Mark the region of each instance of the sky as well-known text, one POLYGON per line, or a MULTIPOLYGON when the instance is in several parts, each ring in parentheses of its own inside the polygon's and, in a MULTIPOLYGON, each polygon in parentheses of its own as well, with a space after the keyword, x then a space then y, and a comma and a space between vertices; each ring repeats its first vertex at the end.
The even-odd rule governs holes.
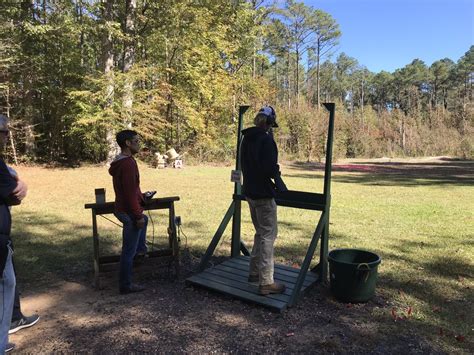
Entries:
POLYGON ((445 58, 449 58, 456 62, 461 57, 465 54, 474 43, 474 0, 302 0, 305 4, 324 11, 330 14, 340 26, 342 34, 340 39, 337 53, 343 52, 358 60, 359 64, 366 66, 370 71, 375 72, 385 71, 392 72, 410 63, 415 59, 419 59, 429 66, 435 61, 445 58))

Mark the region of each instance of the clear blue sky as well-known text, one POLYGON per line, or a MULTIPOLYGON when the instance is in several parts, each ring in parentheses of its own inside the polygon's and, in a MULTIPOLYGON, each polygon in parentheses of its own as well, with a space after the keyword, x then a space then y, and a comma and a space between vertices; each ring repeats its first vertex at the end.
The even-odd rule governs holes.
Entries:
POLYGON ((408 64, 414 59, 422 59, 429 67, 434 61, 448 57, 456 62, 474 43, 474 0, 303 0, 304 3, 331 14, 340 26, 342 33, 338 50, 358 60, 361 65, 365 65, 371 72, 378 72, 382 70, 391 72, 408 64))

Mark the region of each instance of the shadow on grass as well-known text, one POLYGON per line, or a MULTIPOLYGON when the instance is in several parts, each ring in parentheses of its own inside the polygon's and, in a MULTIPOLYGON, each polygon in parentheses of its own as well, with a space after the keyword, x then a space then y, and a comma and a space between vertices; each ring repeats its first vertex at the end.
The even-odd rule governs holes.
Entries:
POLYGON ((205 224, 199 221, 195 221, 191 220, 192 221, 186 221, 184 228, 187 229, 192 229, 205 230, 205 224))
MULTIPOLYGON (((55 280, 71 280, 92 282, 93 264, 93 249, 92 226, 87 224, 74 223, 57 215, 42 213, 22 212, 20 220, 24 222, 19 224, 20 218, 14 218, 12 236, 15 249, 14 257, 18 278, 21 283, 27 283, 38 284, 49 283, 55 280)), ((100 250, 100 256, 116 255, 120 254, 122 230, 120 225, 116 226, 104 225, 109 223, 98 218, 100 250)), ((158 249, 168 247, 168 236, 152 235, 152 226, 149 225, 147 240, 148 248, 158 249)))
POLYGON ((92 272, 93 262, 92 231, 91 226, 79 224, 74 224, 55 215, 44 213, 40 215, 29 212, 22 212, 21 219, 27 223, 19 223, 17 218, 13 220, 14 229, 12 233, 12 238, 15 248, 14 258, 18 276, 20 282, 31 282, 35 283, 53 279, 68 279, 72 277, 85 276, 92 272))
MULTIPOLYGON (((388 253, 384 253, 393 258, 399 259, 411 264, 415 267, 419 267, 433 275, 449 278, 455 278, 459 276, 474 277, 474 270, 471 264, 462 257, 457 257, 451 254, 446 254, 445 250, 446 244, 443 240, 449 239, 447 236, 436 240, 430 240, 429 242, 411 241, 404 241, 402 244, 392 243, 392 250, 396 250, 400 254, 388 253), (423 259, 423 257, 418 255, 416 251, 430 249, 430 254, 435 255, 434 259, 428 260, 423 259)), ((459 241, 461 245, 465 244, 468 245, 472 243, 467 239, 459 241)))
MULTIPOLYGON (((351 164, 337 164, 333 165, 333 172, 339 172, 331 177, 333 181, 343 183, 355 183, 369 185, 394 186, 447 185, 470 186, 474 186, 474 161, 447 160, 442 162, 400 163, 402 162, 363 162, 351 164), (343 174, 345 173, 358 173, 356 174, 343 174)), ((302 169, 313 171, 324 171, 324 164, 312 163, 295 163, 289 166, 299 170, 302 169)), ((299 173, 288 175, 294 177, 315 179, 315 175, 308 173, 299 173)))

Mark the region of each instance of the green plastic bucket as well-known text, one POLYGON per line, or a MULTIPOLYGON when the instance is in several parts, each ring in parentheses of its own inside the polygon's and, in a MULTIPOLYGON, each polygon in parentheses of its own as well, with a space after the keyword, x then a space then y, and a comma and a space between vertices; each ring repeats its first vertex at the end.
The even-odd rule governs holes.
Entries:
POLYGON ((331 291, 336 298, 341 301, 355 303, 366 302, 374 296, 377 276, 377 268, 381 261, 380 257, 374 253, 362 250, 352 249, 337 249, 330 252, 328 256, 330 275, 330 285, 331 291))

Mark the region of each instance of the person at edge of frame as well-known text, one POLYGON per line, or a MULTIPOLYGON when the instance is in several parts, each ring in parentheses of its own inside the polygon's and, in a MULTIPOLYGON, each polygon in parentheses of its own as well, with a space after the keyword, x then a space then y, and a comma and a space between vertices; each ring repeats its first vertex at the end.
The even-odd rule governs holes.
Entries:
MULTIPOLYGON (((8 340, 15 296, 16 278, 13 266, 13 247, 10 234, 11 232, 11 219, 10 206, 20 204, 27 194, 27 185, 22 181, 14 178, 3 160, 0 156, 0 268, 1 272, 0 285, 0 292, 2 295, 0 299, 0 305, 2 310, 2 314, 0 322, 0 353, 12 351, 15 346, 13 343, 9 343, 8 340)), ((3 152, 9 136, 8 119, 6 116, 0 114, 0 151, 3 152)))
POLYGON ((109 172, 113 179, 113 183, 115 194, 115 215, 123 225, 122 238, 122 249, 120 259, 119 286, 119 293, 126 294, 140 292, 146 289, 142 286, 132 282, 132 271, 134 259, 145 257, 147 252, 146 239, 146 235, 148 220, 147 216, 143 214, 143 206, 145 199, 140 189, 140 177, 137 163, 133 156, 139 152, 140 148, 140 140, 137 132, 130 130, 123 130, 117 133, 116 138, 117 143, 120 147, 121 151, 111 164, 109 172))
MULTIPOLYGON (((37 313, 30 316, 26 316, 22 313, 21 308, 20 297, 19 295, 18 284, 15 288, 15 295, 12 316, 9 334, 13 334, 23 329, 31 327, 37 323, 40 319, 40 317, 37 313)), ((17 172, 11 167, 7 166, 11 176, 18 182, 21 183, 20 179, 17 172)), ((15 273, 16 274, 15 264, 13 259, 13 265, 15 273)))
POLYGON ((248 282, 259 282, 259 293, 263 295, 283 293, 285 289, 285 285, 274 281, 274 245, 277 235, 277 206, 275 200, 276 192, 288 191, 281 177, 278 161, 278 150, 272 134, 272 128, 277 127, 275 110, 270 106, 264 106, 257 114, 254 120, 255 126, 242 131, 243 137, 241 148, 241 161, 243 177, 243 193, 249 205, 252 222, 255 229, 254 242, 250 259, 248 282))

